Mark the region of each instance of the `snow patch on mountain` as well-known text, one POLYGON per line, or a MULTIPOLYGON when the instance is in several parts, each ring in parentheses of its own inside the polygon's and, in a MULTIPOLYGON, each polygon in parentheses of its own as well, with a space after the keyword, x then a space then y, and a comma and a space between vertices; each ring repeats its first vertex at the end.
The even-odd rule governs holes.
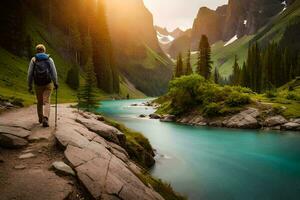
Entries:
POLYGON ((227 46, 231 44, 237 40, 238 38, 236 34, 233 38, 232 38, 227 42, 226 43, 224 46, 227 46))
POLYGON ((283 0, 282 5, 284 5, 284 7, 282 11, 281 10, 280 14, 286 10, 287 8, 287 3, 288 2, 284 1, 283 0))
POLYGON ((175 38, 170 35, 166 35, 162 34, 161 33, 157 31, 157 37, 160 43, 163 44, 168 44, 173 41, 174 41, 175 38))

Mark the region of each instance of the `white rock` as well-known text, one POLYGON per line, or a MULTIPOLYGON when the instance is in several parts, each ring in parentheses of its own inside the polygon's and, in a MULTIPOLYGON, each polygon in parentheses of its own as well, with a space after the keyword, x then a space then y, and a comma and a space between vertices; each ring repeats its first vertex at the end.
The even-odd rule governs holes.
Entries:
POLYGON ((58 162, 54 162, 52 165, 52 166, 57 172, 62 173, 67 175, 71 175, 75 176, 75 173, 72 168, 63 162, 61 161, 56 161, 58 162))

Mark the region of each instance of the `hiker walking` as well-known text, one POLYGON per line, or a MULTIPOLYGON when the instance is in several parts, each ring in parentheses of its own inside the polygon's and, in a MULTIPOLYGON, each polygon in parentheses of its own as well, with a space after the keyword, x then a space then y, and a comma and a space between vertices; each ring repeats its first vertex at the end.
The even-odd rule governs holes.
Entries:
POLYGON ((58 87, 58 81, 56 68, 53 59, 46 53, 46 49, 44 45, 40 44, 36 46, 36 51, 37 53, 31 60, 28 71, 28 82, 29 92, 33 94, 33 89, 32 85, 34 84, 36 94, 37 102, 37 110, 39 121, 39 123, 43 123, 43 127, 49 127, 49 122, 48 122, 50 114, 50 99, 53 87, 52 83, 53 81, 54 87, 57 91, 58 87))

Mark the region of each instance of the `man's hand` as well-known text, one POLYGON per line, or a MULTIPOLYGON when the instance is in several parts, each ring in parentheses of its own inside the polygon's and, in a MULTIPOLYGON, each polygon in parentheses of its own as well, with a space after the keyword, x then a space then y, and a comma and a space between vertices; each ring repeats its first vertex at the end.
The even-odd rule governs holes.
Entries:
POLYGON ((56 82, 54 85, 55 90, 56 90, 60 87, 59 86, 56 82))

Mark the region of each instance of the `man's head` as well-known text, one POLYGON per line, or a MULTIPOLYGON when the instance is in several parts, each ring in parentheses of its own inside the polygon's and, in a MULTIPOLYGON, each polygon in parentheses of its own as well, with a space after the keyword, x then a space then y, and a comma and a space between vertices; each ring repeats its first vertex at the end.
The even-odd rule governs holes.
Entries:
POLYGON ((42 44, 40 44, 36 46, 36 52, 39 53, 46 53, 46 47, 42 44))

